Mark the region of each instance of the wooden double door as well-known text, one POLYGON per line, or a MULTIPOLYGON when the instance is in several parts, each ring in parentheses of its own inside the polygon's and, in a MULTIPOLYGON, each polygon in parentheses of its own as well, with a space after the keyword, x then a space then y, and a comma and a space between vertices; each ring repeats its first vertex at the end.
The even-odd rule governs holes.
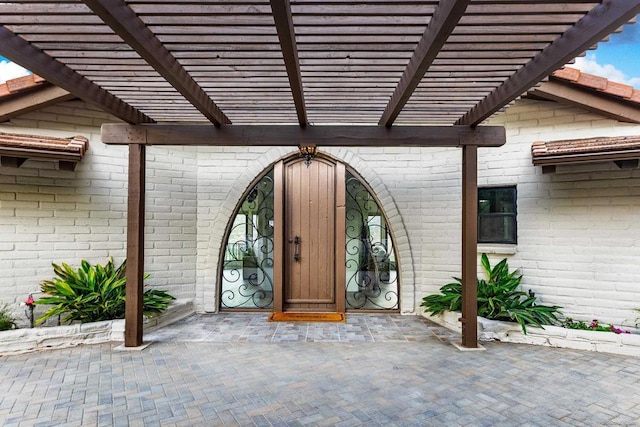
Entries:
POLYGON ((282 190, 275 193, 274 219, 280 223, 275 226, 276 233, 274 237, 276 249, 282 256, 275 256, 276 264, 274 271, 274 311, 326 312, 345 312, 345 168, 344 164, 317 157, 308 164, 300 159, 278 163, 274 169, 275 188, 282 190))

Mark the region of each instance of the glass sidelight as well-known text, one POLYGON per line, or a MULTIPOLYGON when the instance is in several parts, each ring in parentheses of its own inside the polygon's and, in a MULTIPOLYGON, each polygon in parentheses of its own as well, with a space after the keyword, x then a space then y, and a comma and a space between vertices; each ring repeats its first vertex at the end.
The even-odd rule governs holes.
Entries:
POLYGON ((346 283, 346 309, 385 310, 395 310, 399 308, 397 263, 391 235, 385 218, 374 197, 357 177, 347 171, 346 178, 346 268, 347 272, 346 283))
POLYGON ((272 170, 259 181, 251 190, 240 205, 235 215, 226 243, 222 267, 221 308, 245 308, 262 309, 271 308, 273 303, 273 246, 274 183, 272 170))

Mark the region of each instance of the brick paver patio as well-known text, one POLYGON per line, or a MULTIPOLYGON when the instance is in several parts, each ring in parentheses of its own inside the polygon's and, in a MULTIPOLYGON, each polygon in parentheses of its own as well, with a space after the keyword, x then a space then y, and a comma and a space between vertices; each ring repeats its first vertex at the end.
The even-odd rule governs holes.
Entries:
POLYGON ((485 352, 460 352, 446 341, 457 337, 416 316, 350 315, 346 324, 304 324, 266 323, 266 315, 227 314, 211 316, 195 316, 145 336, 156 341, 144 351, 115 351, 116 344, 88 346, 0 358, 0 424, 7 426, 147 425, 152 426, 232 425, 253 426, 286 425, 367 426, 371 425, 410 426, 567 426, 640 425, 640 358, 513 344, 485 343, 485 352))

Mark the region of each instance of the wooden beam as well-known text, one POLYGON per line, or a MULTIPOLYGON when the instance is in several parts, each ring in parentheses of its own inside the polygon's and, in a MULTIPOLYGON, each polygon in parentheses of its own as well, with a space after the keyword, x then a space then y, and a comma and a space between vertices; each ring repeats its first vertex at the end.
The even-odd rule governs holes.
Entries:
POLYGON ((76 168, 78 164, 78 162, 60 160, 58 163, 59 170, 68 171, 75 171, 76 168))
POLYGON ((304 127, 308 122, 305 105, 304 93, 299 62, 297 45, 295 38, 295 32, 292 17, 290 2, 289 0, 270 0, 273 15, 287 73, 295 106, 299 124, 304 127))
POLYGON ((477 215, 477 146, 467 145, 462 148, 462 320, 462 347, 477 348, 477 215))
POLYGON ((230 124, 231 122, 206 93, 187 72, 153 33, 128 5, 123 0, 84 0, 85 4, 108 25, 151 66, 208 119, 215 125, 230 124))
POLYGON ((543 165, 542 168, 542 173, 545 174, 551 174, 556 172, 556 165, 543 165))
POLYGON ((143 290, 144 268, 144 228, 145 206, 145 153, 146 147, 142 145, 129 145, 129 152, 127 232, 127 256, 125 314, 125 347, 137 347, 143 345, 143 290))
POLYGON ((442 0, 435 11, 404 72, 382 116, 379 121, 379 125, 391 126, 405 105, 452 32, 465 12, 470 0, 442 0))
POLYGON ((35 89, 35 90, 13 96, 9 99, 0 103, 0 122, 6 121, 18 116, 69 100, 76 98, 67 91, 56 86, 47 86, 35 89))
POLYGON ((634 169, 639 167, 640 161, 639 159, 628 159, 624 160, 620 160, 614 161, 614 162, 618 168, 623 169, 634 169))
POLYGON ((612 97, 608 97, 595 91, 582 89, 567 84, 554 81, 548 81, 533 89, 528 92, 530 95, 549 100, 560 102, 581 108, 609 118, 623 122, 636 123, 640 123, 640 108, 625 104, 623 99, 612 97))
POLYGON ((455 122, 458 125, 465 125, 476 126, 529 89, 551 73, 588 49, 603 38, 633 18, 640 12, 640 0, 609 0, 601 3, 595 7, 574 25, 561 35, 537 55, 527 64, 521 68, 491 93, 455 122))
POLYGON ((493 147, 501 146, 507 141, 504 126, 484 126, 473 128, 466 126, 397 126, 390 128, 382 126, 309 126, 302 128, 296 125, 234 125, 217 128, 212 125, 146 125, 102 124, 102 142, 106 144, 120 145, 133 144, 158 145, 249 146, 297 146, 301 144, 323 146, 375 146, 456 147, 466 145, 493 147))
POLYGON ((28 158, 19 157, 15 157, 11 156, 1 155, 0 158, 0 166, 7 167, 15 168, 19 168, 27 159, 28 158))
POLYGON ((0 55, 1 55, 37 74, 53 84, 68 91, 75 96, 129 123, 150 123, 155 122, 143 113, 129 105, 78 73, 27 42, 3 26, 0 26, 0 55))

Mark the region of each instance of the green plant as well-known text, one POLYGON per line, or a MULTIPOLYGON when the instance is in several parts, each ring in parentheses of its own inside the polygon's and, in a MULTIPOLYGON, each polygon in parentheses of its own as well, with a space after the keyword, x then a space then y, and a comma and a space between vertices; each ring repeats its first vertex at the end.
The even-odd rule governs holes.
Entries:
MULTIPOLYGON (((81 267, 76 270, 64 262, 61 266, 54 263, 53 268, 57 277, 51 280, 41 281, 41 291, 47 295, 34 302, 39 305, 53 305, 35 323, 40 324, 52 316, 64 315, 62 322, 77 321, 82 323, 123 318, 125 310, 126 274, 126 259, 117 269, 111 257, 108 261, 104 267, 99 264, 93 266, 85 260, 81 261, 81 267)), ((169 302, 175 298, 164 291, 152 289, 144 291, 143 298, 143 309, 145 316, 164 311, 168 306, 169 302)))
POLYGON ((563 327, 571 329, 586 330, 606 332, 612 332, 617 334, 626 333, 630 333, 630 331, 625 330, 618 328, 611 324, 600 324, 596 318, 589 324, 581 320, 575 321, 571 318, 567 318, 560 323, 563 327))
POLYGON ((10 314, 8 304, 4 304, 0 306, 0 331, 8 330, 16 328, 16 319, 10 314))
MULTIPOLYGON (((478 315, 488 319, 512 321, 518 322, 526 335, 526 324, 541 328, 546 324, 553 324, 560 313, 560 306, 548 306, 536 304, 536 298, 534 294, 517 290, 522 279, 522 275, 518 275, 518 271, 509 272, 508 262, 505 258, 492 268, 487 255, 483 253, 481 257, 481 264, 487 279, 477 279, 477 290, 478 315)), ((440 288, 440 294, 435 294, 424 297, 421 306, 434 315, 447 311, 460 311, 462 307, 462 282, 460 278, 454 277, 455 281, 440 288)))

